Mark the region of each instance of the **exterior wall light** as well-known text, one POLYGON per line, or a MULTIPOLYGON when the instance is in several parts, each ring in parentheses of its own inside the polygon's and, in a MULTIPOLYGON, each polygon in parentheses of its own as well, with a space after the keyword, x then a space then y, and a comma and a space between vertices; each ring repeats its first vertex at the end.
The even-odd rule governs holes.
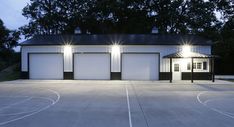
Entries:
POLYGON ((183 45, 182 47, 182 51, 183 57, 189 57, 191 53, 191 46, 186 44, 187 45, 183 45))
POLYGON ((72 53, 72 49, 71 45, 65 45, 64 48, 64 54, 68 54, 72 53))
POLYGON ((113 47, 112 48, 111 52, 114 54, 120 54, 120 46, 116 44, 115 44, 111 46, 113 47))

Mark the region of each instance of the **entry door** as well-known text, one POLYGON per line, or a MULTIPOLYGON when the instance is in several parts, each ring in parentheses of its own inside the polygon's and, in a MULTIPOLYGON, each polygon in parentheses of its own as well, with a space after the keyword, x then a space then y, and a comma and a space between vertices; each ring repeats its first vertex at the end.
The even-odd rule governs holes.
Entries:
POLYGON ((181 67, 179 63, 173 63, 173 80, 181 80, 181 67))

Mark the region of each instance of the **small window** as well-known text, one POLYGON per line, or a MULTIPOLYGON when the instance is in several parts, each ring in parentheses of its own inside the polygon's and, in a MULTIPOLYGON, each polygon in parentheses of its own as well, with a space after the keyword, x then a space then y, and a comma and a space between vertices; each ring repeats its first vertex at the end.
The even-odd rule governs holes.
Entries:
POLYGON ((193 63, 193 69, 197 69, 196 64, 197 63, 193 63))
POLYGON ((177 72, 179 71, 179 64, 174 64, 174 71, 177 72))
POLYGON ((190 63, 187 63, 187 70, 190 70, 191 68, 191 67, 190 63))
POLYGON ((203 70, 207 70, 207 62, 203 62, 203 70))
POLYGON ((197 69, 202 69, 202 63, 197 63, 197 69))

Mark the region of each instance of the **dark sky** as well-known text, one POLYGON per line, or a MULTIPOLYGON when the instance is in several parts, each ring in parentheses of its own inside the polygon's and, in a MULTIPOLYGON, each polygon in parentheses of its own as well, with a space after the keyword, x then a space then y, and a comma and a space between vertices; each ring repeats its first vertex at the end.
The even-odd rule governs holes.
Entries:
MULTIPOLYGON (((29 0, 0 0, 0 18, 4 23, 4 24, 7 28, 11 30, 15 30, 24 25, 28 23, 27 19, 23 16, 22 15, 22 9, 31 1, 29 0)), ((20 41, 18 42, 21 42, 25 40, 23 36, 22 36, 20 41)), ((16 51, 20 51, 20 48, 18 47, 15 48, 16 51)))
POLYGON ((0 19, 2 19, 4 23, 7 28, 13 30, 19 28, 19 27, 24 25, 28 23, 27 19, 26 18, 22 16, 22 10, 27 4, 31 0, 0 0, 0 19))

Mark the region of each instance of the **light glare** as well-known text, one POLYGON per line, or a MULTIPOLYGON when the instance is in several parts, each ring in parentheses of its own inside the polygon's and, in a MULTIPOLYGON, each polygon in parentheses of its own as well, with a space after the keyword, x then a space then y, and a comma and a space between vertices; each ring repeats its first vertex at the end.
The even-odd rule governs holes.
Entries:
POLYGON ((191 46, 189 45, 183 45, 182 50, 183 57, 189 57, 191 53, 191 46))
POLYGON ((189 45, 184 45, 182 51, 186 53, 187 52, 191 52, 191 46, 189 45))
POLYGON ((112 45, 112 53, 116 54, 119 53, 120 53, 120 46, 116 44, 112 45))
POLYGON ((71 45, 65 45, 64 48, 64 53, 71 53, 72 50, 71 45))

